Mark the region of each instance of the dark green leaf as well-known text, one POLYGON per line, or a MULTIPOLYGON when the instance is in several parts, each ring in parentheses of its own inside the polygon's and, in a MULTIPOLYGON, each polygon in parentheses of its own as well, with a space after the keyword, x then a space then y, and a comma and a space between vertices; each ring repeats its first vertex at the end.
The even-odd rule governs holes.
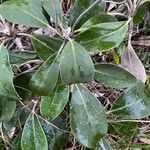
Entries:
POLYGON ((70 112, 71 114, 71 123, 70 121, 72 132, 73 134, 78 141, 87 147, 92 148, 93 148, 97 145, 100 140, 107 132, 107 121, 104 109, 100 102, 96 99, 94 95, 91 94, 87 89, 80 85, 75 85, 74 88, 72 95, 71 104, 71 108, 70 112))
POLYGON ((113 142, 112 140, 112 144, 114 148, 119 149, 117 148, 126 149, 130 149, 128 148, 132 146, 129 146, 132 144, 131 139, 134 137, 136 137, 139 131, 138 128, 138 123, 136 122, 118 122, 114 120, 114 122, 111 122, 109 128, 109 132, 110 134, 116 136, 114 137, 119 137, 113 142))
POLYGON ((44 62, 44 63, 36 72, 31 79, 29 85, 30 83, 30 87, 31 91, 37 95, 42 95, 40 96, 45 95, 43 96, 47 95, 54 90, 55 87, 58 79, 59 73, 59 62, 58 57, 53 55, 54 56, 50 56, 46 62, 44 62))
POLYGON ((16 102, 13 102, 13 100, 20 100, 20 98, 16 92, 13 85, 13 73, 10 66, 9 61, 8 53, 6 49, 3 45, 0 45, 0 71, 0 90, 0 120, 1 122, 5 122, 10 120, 15 110, 16 106, 16 102))
POLYGON ((15 138, 12 143, 12 150, 21 150, 21 138, 22 134, 20 132, 15 138))
POLYGON ((24 110, 17 107, 18 109, 17 111, 17 108, 13 115, 11 119, 12 120, 8 120, 10 121, 8 122, 3 123, 2 130, 3 128, 3 134, 7 135, 8 134, 10 133, 12 128, 16 126, 19 126, 20 128, 20 123, 19 125, 17 124, 19 120, 19 118, 23 111, 24 110))
POLYGON ((143 22, 147 12, 148 12, 149 8, 149 4, 150 2, 146 2, 144 3, 137 8, 137 12, 136 13, 133 20, 135 24, 139 24, 143 22))
POLYGON ((43 96, 41 99, 41 104, 40 109, 41 113, 45 118, 49 119, 53 119, 59 115, 63 110, 65 106, 68 101, 69 96, 69 92, 68 87, 67 87, 63 85, 60 85, 56 86, 55 90, 51 94, 47 96, 43 96))
POLYGON ((134 119, 138 119, 146 117, 150 115, 150 95, 149 95, 147 90, 144 84, 139 82, 138 82, 131 87, 126 90, 116 101, 113 106, 112 110, 111 110, 113 113, 114 114, 121 117, 126 118, 134 119))
POLYGON ((32 95, 31 91, 29 91, 29 90, 22 87, 16 86, 15 87, 15 88, 18 94, 22 99, 23 100, 29 100, 30 99, 32 95))
POLYGON ((14 85, 17 86, 22 87, 29 90, 30 89, 29 86, 29 82, 33 75, 34 75, 35 71, 26 71, 28 72, 24 72, 20 74, 19 73, 16 77, 15 75, 14 81, 14 85))
POLYGON ((56 23, 57 23, 57 22, 61 16, 62 12, 61 8, 61 4, 60 0, 54 0, 56 1, 52 0, 42 0, 42 4, 44 8, 49 15, 51 18, 52 16, 51 20, 56 23))
POLYGON ((60 66, 60 74, 63 81, 68 84, 78 83, 82 82, 83 83, 85 82, 89 82, 93 79, 94 75, 94 66, 91 58, 90 57, 90 56, 84 47, 83 47, 78 43, 73 41, 69 41, 71 42, 68 42, 66 46, 65 46, 61 55, 60 66))
MULTIPOLYGON (((96 0, 77 0, 74 5, 70 10, 68 14, 69 14, 69 26, 72 26, 82 12, 83 12, 96 0)), ((87 13, 86 14, 77 25, 76 28, 78 28, 82 26, 87 20, 94 16, 98 14, 100 14, 104 13, 105 9, 105 3, 100 3, 94 7, 87 13)))
POLYGON ((50 56, 59 50, 60 46, 61 46, 63 41, 62 40, 58 38, 54 38, 43 35, 35 35, 33 36, 32 37, 32 43, 34 47, 34 48, 37 52, 39 57, 43 59, 43 60, 47 60, 50 56))
POLYGON ((110 64, 96 64, 95 67, 95 79, 102 84, 112 88, 125 88, 130 86, 137 82, 136 78, 130 73, 128 72, 124 69, 116 65, 110 64))
POLYGON ((37 53, 34 51, 15 51, 11 53, 10 54, 10 62, 12 65, 16 65, 19 66, 30 62, 31 61, 39 59, 38 58, 37 53))
POLYGON ((2 99, 0 101, 0 122, 8 122, 11 118, 12 117, 14 112, 16 108, 16 102, 14 101, 6 101, 2 99))
POLYGON ((0 150, 4 150, 5 147, 4 144, 0 143, 0 150))
POLYGON ((128 140, 132 137, 138 133, 138 124, 135 122, 111 122, 110 127, 111 125, 110 129, 110 133, 117 136, 117 135, 123 139, 124 137, 124 140, 128 140))
POLYGON ((83 24, 81 28, 90 27, 97 24, 109 22, 116 22, 117 20, 114 16, 106 14, 101 14, 97 15, 91 18, 83 24))
POLYGON ((8 53, 6 49, 3 45, 0 45, 0 71, 1 69, 0 74, 0 95, 1 101, 4 101, 9 100, 7 101, 14 100, 18 100, 20 99, 14 88, 13 83, 13 73, 11 69, 11 66, 10 66, 8 53))
POLYGON ((22 73, 16 76, 15 75, 14 82, 15 88, 17 92, 22 99, 23 100, 27 100, 33 96, 33 94, 30 90, 29 86, 29 82, 33 75, 35 71, 28 71, 23 73, 22 73))
POLYGON ((41 2, 38 0, 12 0, 5 2, 0 5, 0 14, 6 19, 11 22, 18 24, 20 24, 33 27, 47 27, 48 25, 48 23, 45 18, 43 14, 42 13, 42 9, 41 2))
POLYGON ((41 122, 41 124, 45 132, 48 142, 48 146, 49 150, 62 150, 64 145, 67 143, 69 136, 69 132, 64 131, 68 128, 66 128, 67 126, 64 122, 60 117, 58 117, 51 123, 53 124, 42 121, 44 120, 40 120, 41 122), (58 127, 59 128, 55 128, 54 126, 58 127))
POLYGON ((101 23, 88 28, 81 29, 78 30, 81 31, 75 38, 75 40, 85 47, 85 48, 89 50, 93 50, 106 51, 118 46, 124 39, 128 29, 128 20, 127 22, 121 21, 123 22, 113 22, 101 23))
POLYGON ((48 145, 46 137, 41 125, 36 115, 34 115, 31 113, 26 121, 22 134, 21 143, 22 150, 48 150, 48 145))

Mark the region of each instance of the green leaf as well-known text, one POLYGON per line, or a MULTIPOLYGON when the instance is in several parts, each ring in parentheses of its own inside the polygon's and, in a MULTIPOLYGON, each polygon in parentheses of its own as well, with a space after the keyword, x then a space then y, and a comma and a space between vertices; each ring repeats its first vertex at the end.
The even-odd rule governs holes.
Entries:
POLYGON ((15 88, 17 92, 22 99, 23 100, 27 100, 31 98, 33 96, 34 96, 29 87, 29 82, 31 79, 35 71, 26 71, 28 72, 24 72, 16 76, 15 75, 14 82, 15 88))
POLYGON ((67 128, 67 126, 64 122, 60 117, 58 117, 51 123, 49 123, 42 120, 40 120, 42 126, 45 132, 48 142, 48 146, 49 150, 62 150, 64 145, 68 142, 69 135, 69 131, 68 133, 66 126, 67 128), (57 126, 59 128, 56 128, 57 126), (55 125, 56 127, 54 127, 55 125))
MULTIPOLYGON (((73 8, 72 6, 68 14, 69 16, 69 26, 73 26, 74 23, 80 15, 80 14, 86 10, 95 0, 77 0, 74 5, 73 8)), ((98 14, 100 14, 104 13, 105 9, 105 3, 100 3, 94 7, 87 13, 86 14, 77 25, 76 28, 78 28, 82 26, 87 20, 94 16, 98 14)))
POLYGON ((20 132, 15 138, 12 143, 12 150, 21 150, 21 138, 22 134, 20 132))
POLYGON ((146 2, 144 3, 138 7, 135 15, 133 20, 135 24, 139 24, 143 22, 147 12, 149 11, 149 4, 150 2, 146 2))
POLYGON ((14 52, 10 53, 10 63, 13 65, 21 66, 22 65, 30 62, 31 61, 39 59, 38 58, 37 53, 34 51, 12 51, 14 52))
POLYGON ((71 41, 67 43, 62 52, 60 62, 60 74, 63 81, 67 84, 79 83, 82 82, 82 83, 89 82, 93 79, 94 75, 94 66, 91 58, 90 57, 90 56, 84 47, 83 47, 78 43, 74 41, 71 41))
POLYGON ((130 146, 131 148, 131 140, 133 137, 137 137, 138 132, 139 134, 138 123, 136 122, 118 122, 114 120, 114 122, 110 122, 109 131, 110 134, 116 136, 114 137, 119 137, 113 142, 112 140, 112 144, 114 148, 118 148, 116 147, 123 149, 129 149, 130 146))
POLYGON ((43 14, 42 13, 43 10, 42 9, 41 2, 38 0, 11 0, 6 2, 5 2, 0 5, 0 13, 2 16, 3 17, 9 21, 18 24, 20 24, 33 27, 41 27, 43 28, 48 26, 48 23, 45 18, 43 14))
POLYGON ((40 111, 43 116, 48 119, 53 119, 57 117, 63 110, 68 101, 69 96, 69 92, 68 87, 67 87, 63 85, 58 85, 53 92, 54 93, 52 93, 47 96, 43 96, 41 99, 40 111))
POLYGON ((4 150, 5 149, 5 145, 1 143, 0 146, 0 150, 4 150))
POLYGON ((6 101, 15 100, 20 100, 19 96, 18 95, 15 90, 14 86, 13 85, 13 73, 11 69, 10 63, 9 62, 9 58, 7 50, 3 45, 0 45, 0 71, 1 69, 0 74, 0 95, 1 101, 5 101, 8 100, 6 101))
POLYGON ((131 87, 126 90, 125 91, 115 102, 112 108, 111 112, 116 115, 125 118, 134 119, 138 119, 146 117, 150 115, 150 99, 150 95, 147 90, 144 84, 139 82, 138 82, 131 87))
POLYGON ((100 140, 107 132, 107 126, 108 126, 106 117, 104 109, 100 102, 96 99, 94 95, 91 94, 87 89, 80 85, 75 85, 73 90, 71 102, 71 111, 70 109, 71 116, 70 120, 71 128, 72 132, 75 137, 79 142, 87 147, 92 148, 93 148, 97 145, 100 140))
POLYGON ((24 87, 15 86, 15 88, 18 94, 22 99, 23 100, 29 100, 31 97, 32 96, 32 92, 27 89, 23 88, 24 87))
POLYGON ((128 29, 128 22, 130 21, 123 21, 121 22, 111 22, 101 23, 88 28, 81 29, 81 31, 75 38, 75 40, 85 47, 86 49, 91 50, 95 49, 101 51, 106 51, 118 46, 124 39, 128 29))
POLYGON ((48 95, 49 93, 53 91, 56 85, 58 79, 59 73, 59 58, 57 56, 53 55, 54 56, 50 56, 47 60, 36 72, 31 79, 29 84, 30 86, 31 91, 35 94, 37 95, 44 96, 48 95))
POLYGON ((3 123, 2 130, 3 130, 3 134, 6 135, 10 133, 13 127, 20 127, 20 125, 22 125, 19 119, 23 111, 24 110, 17 107, 16 110, 13 115, 11 119, 12 120, 8 120, 10 121, 8 122, 3 123))
POLYGON ((35 35, 33 36, 32 37, 32 43, 34 48, 37 52, 39 57, 44 60, 46 60, 53 54, 58 51, 61 46, 63 41, 61 39, 52 37, 51 38, 47 36, 43 35, 35 35))
POLYGON ((14 81, 13 81, 15 86, 24 88, 25 89, 30 90, 29 86, 29 82, 34 74, 36 72, 32 70, 33 71, 27 71, 17 75, 14 77, 14 81))
POLYGON ((117 22, 117 20, 114 16, 106 14, 100 14, 98 15, 97 15, 91 18, 83 24, 81 28, 91 27, 91 26, 102 23, 111 22, 117 22))
POLYGON ((48 145, 46 137, 41 125, 36 115, 34 115, 31 113, 26 121, 22 134, 21 143, 22 150, 48 150, 48 145))
POLYGON ((54 0, 56 1, 52 0, 42 0, 42 4, 44 8, 49 15, 50 17, 51 15, 51 20, 56 23, 57 23, 58 20, 61 16, 62 12, 61 8, 61 4, 60 0, 54 0))
POLYGON ((136 78, 130 73, 128 72, 124 69, 116 65, 110 64, 96 64, 95 67, 95 79, 102 84, 109 87, 114 88, 125 88, 130 86, 137 82, 136 78))
POLYGON ((13 73, 11 69, 11 67, 9 61, 9 57, 8 53, 6 49, 3 45, 0 45, 0 77, 0 109, 0 122, 6 122, 10 120, 16 108, 16 100, 20 100, 20 98, 16 92, 14 87, 13 84, 13 73))
POLYGON ((121 140, 126 140, 126 142, 128 141, 129 143, 129 139, 134 136, 139 132, 138 129, 138 124, 135 122, 111 122, 110 125, 111 125, 109 129, 111 130, 109 132, 114 135, 116 136, 120 136, 119 137, 123 139, 121 140))
POLYGON ((0 102, 0 122, 8 122, 12 117, 15 111, 16 107, 16 102, 14 101, 7 101, 3 99, 1 99, 0 102))

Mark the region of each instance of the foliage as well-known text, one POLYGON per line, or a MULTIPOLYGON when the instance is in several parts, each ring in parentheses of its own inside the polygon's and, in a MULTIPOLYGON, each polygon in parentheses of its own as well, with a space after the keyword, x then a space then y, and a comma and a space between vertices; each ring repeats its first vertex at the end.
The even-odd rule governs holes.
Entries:
POLYGON ((146 27, 150 27, 148 23, 144 19, 150 8, 149 1, 131 0, 126 1, 118 0, 111 1, 91 0, 62 1, 56 0, 8 0, 0 4, 0 14, 5 22, 9 21, 10 23, 28 26, 32 29, 37 29, 37 28, 50 30, 53 36, 19 32, 13 33, 6 33, 6 39, 0 44, 0 115, 2 144, 1 147, 10 147, 15 150, 60 150, 69 142, 68 138, 75 138, 78 142, 75 143, 82 149, 104 150, 138 148, 142 146, 133 142, 132 138, 139 135, 138 125, 139 119, 150 116, 150 85, 148 75, 143 64, 132 47, 132 39, 135 29, 141 24, 145 24, 146 27), (88 87, 89 83, 93 84, 96 83, 120 92, 119 97, 116 97, 111 107, 105 106, 101 97, 96 97, 88 87), (29 38, 32 45, 31 50, 17 50, 9 51, 7 44, 8 41, 17 37, 22 37, 29 38), (105 54, 109 52, 113 53, 114 63, 100 63, 91 56, 101 53, 105 54), (126 14, 122 13, 113 12, 112 8, 117 10, 118 6, 128 7, 126 14), (32 64, 30 69, 21 70, 21 67, 27 64, 32 64), (9 141, 9 134, 14 127, 13 141, 9 141), (120 138, 113 140, 111 136, 112 134, 120 138))

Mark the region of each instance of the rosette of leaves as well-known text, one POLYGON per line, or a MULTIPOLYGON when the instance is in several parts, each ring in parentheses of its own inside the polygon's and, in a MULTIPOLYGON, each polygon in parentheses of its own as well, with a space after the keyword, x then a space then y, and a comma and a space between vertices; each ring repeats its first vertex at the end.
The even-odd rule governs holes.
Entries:
MULTIPOLYGON (((23 129, 16 138, 13 143, 13 149, 34 150, 62 149, 66 141, 62 141, 64 134, 71 132, 77 141, 87 148, 101 149, 112 148, 105 138, 108 128, 108 123, 105 109, 99 100, 85 87, 84 83, 89 83, 95 80, 101 84, 113 88, 119 89, 128 88, 116 101, 112 109, 107 114, 111 112, 122 117, 137 119, 145 117, 150 115, 149 108, 149 97, 144 83, 138 82, 136 77, 121 67, 110 64, 94 64, 89 52, 101 52, 108 51, 119 46, 126 36, 130 20, 122 21, 118 21, 115 17, 105 13, 105 3, 100 0, 84 0, 86 1, 77 0, 72 4, 68 10, 64 12, 64 9, 67 9, 66 5, 58 0, 10 0, 0 4, 0 15, 7 20, 13 23, 38 28, 48 28, 57 35, 51 37, 43 35, 29 35, 35 52, 22 52, 9 55, 6 49, 2 44, 0 47, 0 86, 1 106, 0 113, 0 120, 6 127, 14 118, 16 106, 20 107, 21 100, 28 100, 37 96, 41 96, 40 107, 40 113, 35 111, 35 107, 28 112, 25 121, 21 114, 16 115, 17 119, 22 120, 23 129), (13 76, 11 65, 28 63, 35 60, 40 60, 43 62, 39 68, 35 70, 29 71, 13 76), (69 104, 70 130, 59 128, 53 122, 60 114, 64 109, 67 103, 69 104), (136 106, 141 108, 136 112, 136 106)), ((12 122, 9 126, 18 126, 17 120, 12 122)))

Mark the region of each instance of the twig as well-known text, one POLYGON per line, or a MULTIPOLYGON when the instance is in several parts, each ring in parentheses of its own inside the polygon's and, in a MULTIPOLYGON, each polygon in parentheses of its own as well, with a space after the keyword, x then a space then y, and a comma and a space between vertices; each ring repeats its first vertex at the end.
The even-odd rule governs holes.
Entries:
POLYGON ((120 119, 116 120, 109 120, 107 121, 111 123, 124 122, 135 122, 140 123, 138 122, 146 123, 150 123, 150 121, 149 120, 145 120, 131 119, 127 120, 129 119, 118 120, 120 119))

